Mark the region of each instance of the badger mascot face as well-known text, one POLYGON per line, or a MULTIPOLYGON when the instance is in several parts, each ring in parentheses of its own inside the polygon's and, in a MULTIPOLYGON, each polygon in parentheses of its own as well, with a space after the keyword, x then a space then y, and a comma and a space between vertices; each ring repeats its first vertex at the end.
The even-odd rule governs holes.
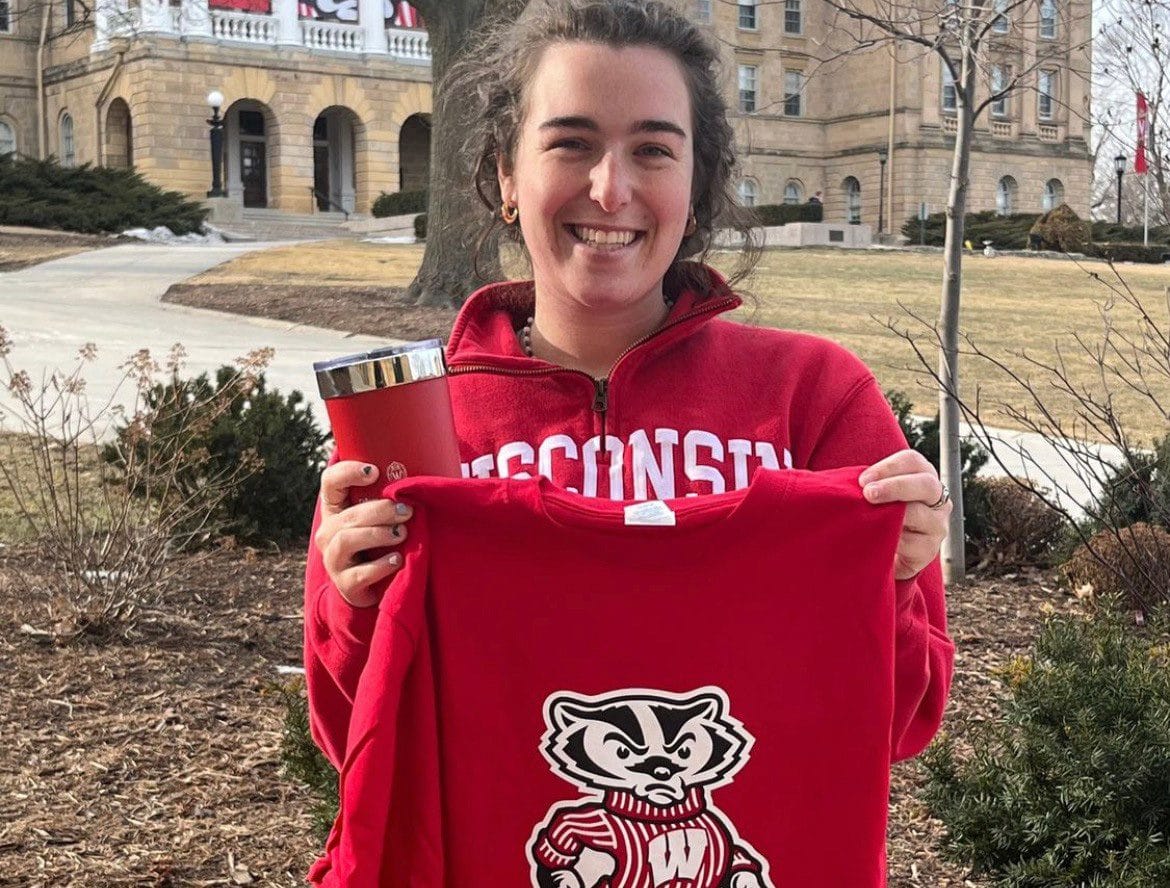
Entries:
POLYGON ((710 804, 709 791, 730 781, 747 763, 754 741, 741 722, 730 716, 728 698, 721 688, 707 686, 685 694, 645 689, 625 689, 591 697, 565 691, 549 695, 544 706, 546 729, 540 750, 557 775, 578 787, 586 797, 554 806, 534 832, 529 847, 534 885, 540 888, 591 888, 602 885, 642 888, 685 886, 692 888, 770 888, 767 862, 743 840, 725 815, 710 804))
POLYGON ((585 789, 616 790, 630 793, 652 805, 665 806, 682 801, 692 787, 721 785, 746 763, 752 741, 738 721, 729 717, 724 695, 706 689, 686 696, 644 692, 620 693, 591 698, 563 693, 546 702, 546 719, 551 728, 545 740, 545 754, 562 776, 585 789))

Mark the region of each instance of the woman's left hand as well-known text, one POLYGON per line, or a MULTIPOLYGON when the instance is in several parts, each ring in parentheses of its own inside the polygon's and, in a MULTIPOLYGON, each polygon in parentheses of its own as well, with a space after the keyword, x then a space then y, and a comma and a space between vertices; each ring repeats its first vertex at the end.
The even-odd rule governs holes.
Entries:
POLYGON ((870 466, 859 477, 865 498, 872 503, 907 502, 902 530, 895 559, 895 580, 911 579, 936 558, 946 535, 953 504, 948 497, 942 502, 944 488, 936 471, 926 458, 913 449, 904 449, 870 466))

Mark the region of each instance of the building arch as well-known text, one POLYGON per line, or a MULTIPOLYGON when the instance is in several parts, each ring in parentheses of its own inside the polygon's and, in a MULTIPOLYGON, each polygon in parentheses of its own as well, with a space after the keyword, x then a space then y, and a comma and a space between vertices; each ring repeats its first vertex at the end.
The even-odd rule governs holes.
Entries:
POLYGON ((71 167, 76 165, 76 144, 74 120, 68 110, 62 110, 58 119, 58 160, 61 165, 71 167))
POLYGON ((1053 210, 1065 202, 1065 191, 1063 183, 1059 179, 1053 178, 1045 182, 1044 191, 1042 197, 1042 207, 1045 212, 1053 210))
POLYGON ((132 123, 130 109, 126 101, 120 97, 112 100, 107 110, 104 128, 104 140, 103 153, 105 166, 117 168, 128 168, 133 166, 133 150, 132 123))
POLYGON ((418 113, 410 115, 403 123, 399 132, 399 191, 418 191, 426 189, 429 182, 431 146, 431 114, 418 113))
POLYGON ((757 205, 759 198, 759 186, 757 181, 751 177, 744 177, 740 182, 738 186, 738 194, 741 205, 745 207, 753 207, 757 205))
POLYGON ((367 127, 355 109, 340 105, 331 105, 320 112, 314 120, 311 133, 313 162, 313 202, 316 210, 356 212, 359 195, 366 193, 370 176, 369 163, 370 152, 367 142, 367 127))
POLYGON ((277 118, 270 106, 256 99, 242 98, 230 104, 224 114, 224 183, 229 196, 247 208, 263 208, 282 205, 279 184, 274 175, 280 161, 280 133, 277 118))
POLYGON ((1018 185, 1013 176, 1005 175, 998 180, 996 191, 996 211, 998 215, 1008 216, 1016 212, 1018 185))
POLYGON ((859 180, 853 176, 847 176, 842 183, 842 188, 846 198, 846 220, 851 224, 860 224, 862 208, 861 197, 861 186, 859 180))
POLYGON ((805 198, 805 189, 803 183, 798 179, 793 178, 788 180, 785 185, 783 202, 787 205, 795 205, 803 203, 805 198))
POLYGON ((19 148, 19 144, 16 127, 14 121, 4 116, 0 116, 0 157, 9 154, 14 154, 18 152, 19 148))

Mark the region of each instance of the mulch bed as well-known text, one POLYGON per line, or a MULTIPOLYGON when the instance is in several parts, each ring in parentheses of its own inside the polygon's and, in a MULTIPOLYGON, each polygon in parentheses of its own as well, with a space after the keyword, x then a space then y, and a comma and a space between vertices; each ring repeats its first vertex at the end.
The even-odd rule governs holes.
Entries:
POLYGON ((162 299, 166 302, 251 316, 283 320, 295 323, 410 341, 432 338, 447 338, 457 311, 443 308, 419 308, 407 299, 403 287, 357 287, 284 284, 180 284, 171 286, 162 299))
MULTIPOLYGON (((0 885, 64 888, 100 886, 299 886, 318 846, 310 836, 309 794, 281 773, 280 742, 284 709, 276 666, 300 662, 302 553, 267 554, 241 549, 217 552, 201 564, 184 564, 133 641, 55 645, 29 631, 44 628, 43 610, 26 600, 19 583, 0 579, 0 661, 4 662, 5 691, 0 701, 0 885)), ((976 581, 950 591, 951 628, 960 648, 946 731, 959 736, 994 713, 1000 686, 995 670, 1029 647, 1047 612, 1075 610, 1077 603, 1039 574, 1024 577, 976 581)), ((943 829, 913 796, 922 774, 914 762, 896 765, 890 811, 890 884, 956 888, 986 885, 940 857, 936 846, 943 829)))

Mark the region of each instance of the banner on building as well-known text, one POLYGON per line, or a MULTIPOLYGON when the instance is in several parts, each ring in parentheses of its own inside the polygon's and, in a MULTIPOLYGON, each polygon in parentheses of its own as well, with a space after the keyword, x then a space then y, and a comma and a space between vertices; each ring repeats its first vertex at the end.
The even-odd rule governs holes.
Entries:
MULTIPOLYGON (((298 5, 300 18, 339 22, 354 23, 359 22, 359 0, 299 0, 298 5)), ((386 27, 423 28, 425 24, 415 8, 402 0, 383 0, 383 16, 386 27)))
POLYGON ((1148 138, 1148 104, 1143 92, 1138 92, 1136 97, 1137 101, 1137 140, 1134 171, 1139 174, 1147 173, 1148 167, 1146 153, 1146 149, 1148 138))
POLYGON ((209 0, 209 8, 232 10, 266 15, 271 13, 271 0, 209 0))

